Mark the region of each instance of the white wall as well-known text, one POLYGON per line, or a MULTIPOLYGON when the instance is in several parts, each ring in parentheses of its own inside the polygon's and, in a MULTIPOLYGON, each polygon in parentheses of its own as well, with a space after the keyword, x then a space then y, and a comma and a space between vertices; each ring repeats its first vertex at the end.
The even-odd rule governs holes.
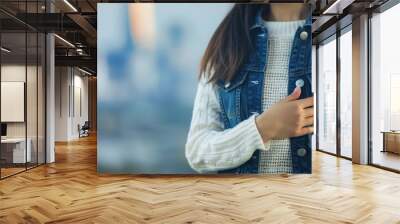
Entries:
MULTIPOLYGON (((29 66, 25 67, 25 65, 11 64, 6 64, 1 66, 1 82, 15 82, 13 81, 21 82, 26 82, 25 77, 26 79, 26 72, 27 70, 29 85, 36 86, 36 80, 32 80, 31 75, 36 76, 36 66, 29 66)), ((27 107, 28 129, 28 138, 30 133, 30 127, 32 130, 36 130, 36 121, 37 117, 36 113, 32 113, 32 111, 36 111, 36 87, 34 88, 27 88, 27 107)), ((7 122, 7 137, 25 137, 25 130, 26 122, 7 122)), ((5 110, 8 108, 1 108, 1 110, 5 110)))
POLYGON ((68 75, 68 67, 56 67, 55 70, 55 141, 64 141, 68 140, 68 115, 69 117, 68 110, 69 105, 68 102, 69 98, 68 94, 68 90, 70 82, 70 78, 68 75))
MULTIPOLYGON (((1 68, 1 81, 18 81, 25 82, 26 69, 25 65, 11 64, 7 64, 9 65, 2 65, 1 68)), ((7 122, 7 137, 25 137, 25 122, 7 122)), ((7 108, 1 108, 1 110, 5 110, 7 108)), ((28 69, 29 71, 29 66, 28 69)))
POLYGON ((56 67, 55 96, 55 121, 56 125, 55 129, 55 141, 67 141, 79 138, 78 128, 78 124, 83 125, 88 119, 88 77, 75 68, 69 67, 56 67), (81 113, 79 107, 81 104, 81 113))
MULTIPOLYGON (((1 110, 1 122, 24 122, 25 120, 24 116, 25 90, 25 82, 7 82, 1 81, 1 108, 5 108, 1 110)), ((35 107, 36 109, 36 104, 35 107)))

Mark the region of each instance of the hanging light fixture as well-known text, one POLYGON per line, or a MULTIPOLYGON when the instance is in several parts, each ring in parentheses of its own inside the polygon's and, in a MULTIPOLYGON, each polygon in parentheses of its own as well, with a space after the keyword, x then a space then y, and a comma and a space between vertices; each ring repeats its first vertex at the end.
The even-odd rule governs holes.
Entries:
POLYGON ((12 51, 4 47, 1 47, 1 51, 8 53, 9 53, 11 52, 12 51))

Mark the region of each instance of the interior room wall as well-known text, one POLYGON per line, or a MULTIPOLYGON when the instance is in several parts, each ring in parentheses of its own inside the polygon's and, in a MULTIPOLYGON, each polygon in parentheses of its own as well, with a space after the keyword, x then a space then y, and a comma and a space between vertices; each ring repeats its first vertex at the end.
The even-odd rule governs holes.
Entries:
POLYGON ((88 121, 88 77, 86 76, 82 76, 82 74, 79 70, 75 69, 74 70, 74 83, 73 81, 74 90, 73 95, 74 93, 73 100, 74 98, 72 113, 72 121, 71 119, 72 124, 71 135, 75 138, 79 137, 78 127, 78 123, 81 127, 85 122, 86 121, 88 121), (82 102, 77 102, 80 100, 82 102))
POLYGON ((68 102, 69 98, 68 94, 69 90, 70 76, 68 74, 68 67, 56 67, 55 70, 55 141, 64 141, 68 140, 68 124, 69 110, 68 112, 69 104, 68 102))
MULTIPOLYGON (((14 81, 18 81, 25 82, 26 70, 25 65, 13 64, 6 64, 1 66, 1 81, 3 82, 14 81)), ((36 93, 36 88, 29 88, 29 87, 36 86, 36 79, 32 78, 31 75, 34 74, 36 75, 36 66, 28 66, 27 68, 28 76, 28 80, 27 97, 26 101, 30 104, 26 106, 29 107, 33 110, 36 110, 37 106, 36 101, 37 94, 36 93)), ((7 122, 7 137, 25 137, 25 122, 7 122)), ((36 113, 27 113, 27 122, 36 121, 37 117, 36 113)), ((28 124, 28 133, 33 133, 36 129, 36 124, 32 125, 28 124)), ((6 109, 5 107, 1 110, 6 109)))
POLYGON ((79 138, 78 125, 83 125, 85 121, 88 121, 88 77, 86 76, 76 68, 70 67, 56 67, 55 88, 55 121, 56 125, 55 138, 56 141, 67 141, 79 138))

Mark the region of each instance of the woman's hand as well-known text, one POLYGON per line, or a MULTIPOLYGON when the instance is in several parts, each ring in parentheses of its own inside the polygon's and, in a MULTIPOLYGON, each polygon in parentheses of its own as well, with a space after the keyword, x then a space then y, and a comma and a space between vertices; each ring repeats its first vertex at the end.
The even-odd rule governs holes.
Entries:
POLYGON ((297 87, 292 93, 292 94, 279 102, 273 105, 266 111, 265 111, 260 115, 256 117, 256 124, 264 142, 275 139, 294 137, 305 135, 313 132, 314 110, 313 111, 314 98, 310 97, 298 100, 301 94, 301 88, 297 87))

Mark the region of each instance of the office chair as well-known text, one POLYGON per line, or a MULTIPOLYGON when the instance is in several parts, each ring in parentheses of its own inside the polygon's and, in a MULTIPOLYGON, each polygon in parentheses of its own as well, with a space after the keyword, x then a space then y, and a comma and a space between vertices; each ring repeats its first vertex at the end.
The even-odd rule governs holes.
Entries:
POLYGON ((78 125, 79 134, 79 138, 82 137, 87 137, 89 134, 90 124, 89 126, 89 121, 85 121, 85 122, 80 128, 80 125, 78 125))

